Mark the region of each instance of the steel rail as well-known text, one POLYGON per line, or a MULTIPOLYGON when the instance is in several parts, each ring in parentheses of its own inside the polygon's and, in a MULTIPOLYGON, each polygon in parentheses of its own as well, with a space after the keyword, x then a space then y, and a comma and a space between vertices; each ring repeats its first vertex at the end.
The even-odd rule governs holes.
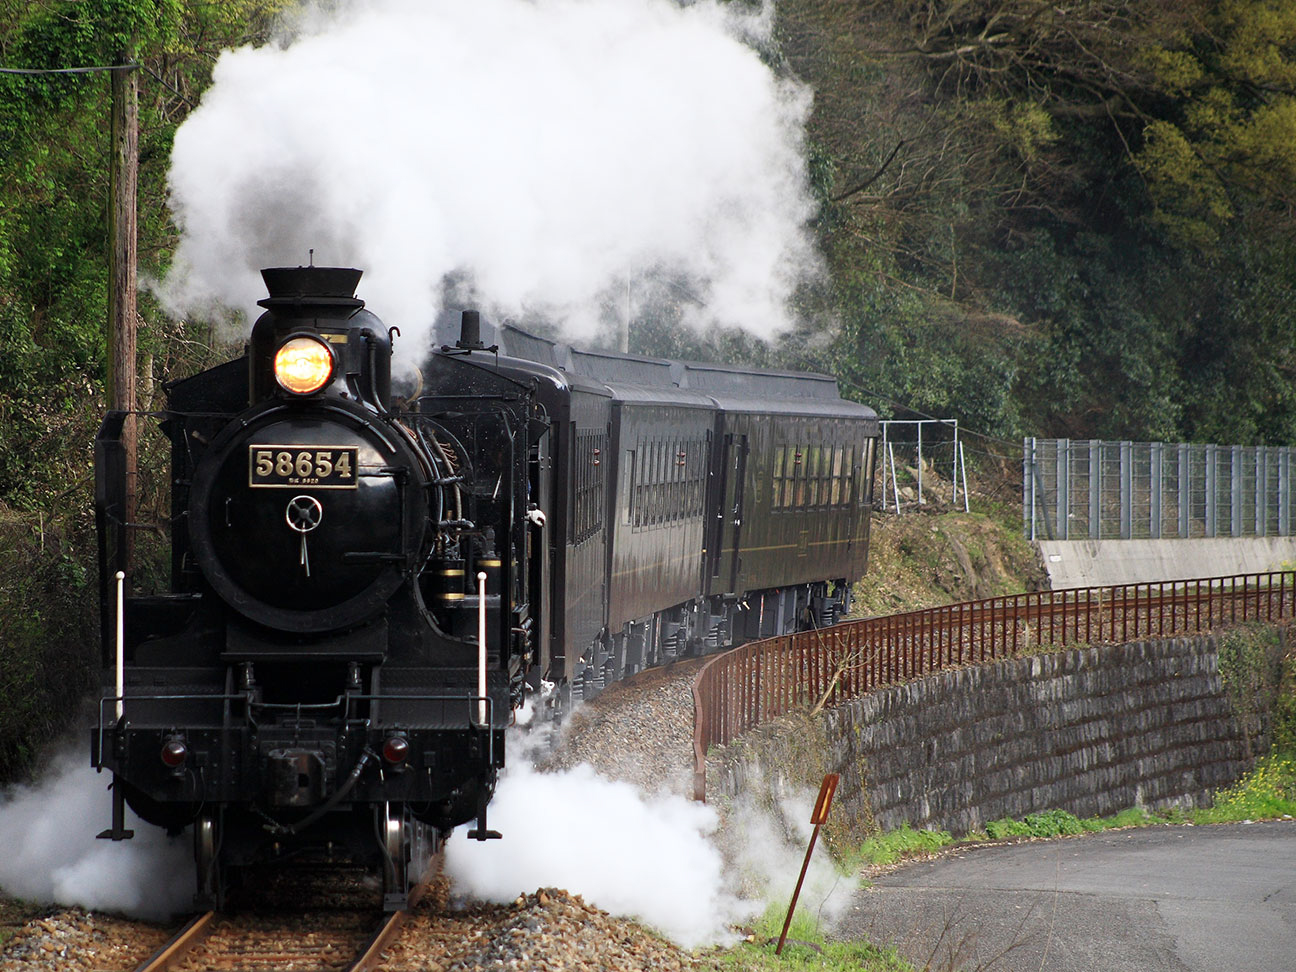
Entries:
POLYGON ((346 972, 369 972, 381 961, 383 952, 394 942, 402 929, 406 919, 427 893, 431 881, 440 870, 440 854, 434 856, 421 882, 409 893, 407 908, 387 915, 377 930, 352 964, 346 968, 346 972))
POLYGON ((136 968, 135 972, 162 972, 173 967, 191 950, 210 934, 216 912, 210 911, 195 916, 187 923, 163 946, 136 968))
POLYGON ((1030 650, 1123 643, 1136 640, 1197 634, 1248 621, 1278 621, 1296 616, 1296 571, 1280 571, 1198 579, 1036 592, 951 604, 934 608, 844 622, 831 627, 752 642, 710 659, 694 680, 694 799, 705 800, 705 757, 710 746, 727 744, 739 733, 799 707, 850 701, 881 687, 898 684, 948 669, 1016 656, 1030 650))
MULTIPOLYGON (((408 908, 385 915, 373 933, 367 937, 357 951, 357 956, 348 964, 342 967, 342 972, 371 972, 383 961, 383 954, 397 938, 409 915, 427 893, 431 881, 439 872, 439 854, 434 856, 420 884, 410 891, 408 908)), ((190 952, 208 938, 214 930, 217 913, 210 911, 196 916, 180 929, 174 937, 134 970, 137 972, 165 972, 178 966, 190 952)))

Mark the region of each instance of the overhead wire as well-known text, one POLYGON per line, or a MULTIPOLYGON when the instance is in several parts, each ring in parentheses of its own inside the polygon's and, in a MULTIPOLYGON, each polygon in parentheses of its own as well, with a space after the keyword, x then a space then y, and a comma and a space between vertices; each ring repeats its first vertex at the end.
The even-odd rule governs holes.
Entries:
POLYGON ((95 66, 52 68, 17 68, 0 66, 0 74, 23 75, 51 75, 84 74, 119 71, 137 70, 143 68, 143 65, 133 63, 131 64, 95 66))

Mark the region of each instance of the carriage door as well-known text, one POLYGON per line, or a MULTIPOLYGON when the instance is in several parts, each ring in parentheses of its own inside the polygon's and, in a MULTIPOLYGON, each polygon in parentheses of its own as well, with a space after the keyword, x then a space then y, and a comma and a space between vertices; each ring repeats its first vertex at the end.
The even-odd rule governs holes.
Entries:
POLYGON ((747 443, 747 435, 726 434, 724 444, 723 493, 719 516, 721 520, 719 533, 720 543, 715 575, 720 581, 726 593, 736 593, 737 575, 741 560, 739 554, 741 537, 747 443))

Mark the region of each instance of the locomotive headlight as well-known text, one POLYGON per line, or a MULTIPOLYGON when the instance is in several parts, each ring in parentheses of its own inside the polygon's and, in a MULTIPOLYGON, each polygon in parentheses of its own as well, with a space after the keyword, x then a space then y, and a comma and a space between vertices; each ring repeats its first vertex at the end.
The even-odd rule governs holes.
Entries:
POLYGON ((294 394, 303 395, 314 393, 327 385, 332 377, 335 364, 333 354, 325 341, 312 336, 299 335, 290 338, 281 345, 275 355, 273 368, 276 379, 282 388, 294 394))

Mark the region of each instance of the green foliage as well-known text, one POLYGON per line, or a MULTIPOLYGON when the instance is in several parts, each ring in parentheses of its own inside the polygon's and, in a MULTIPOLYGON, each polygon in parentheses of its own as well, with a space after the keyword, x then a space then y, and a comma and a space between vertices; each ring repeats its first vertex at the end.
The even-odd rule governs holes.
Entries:
POLYGON ((1276 818, 1296 816, 1296 757, 1288 753, 1275 752, 1259 761, 1256 767, 1234 786, 1216 793, 1211 807, 1193 812, 1192 819, 1198 823, 1214 823, 1276 818))
MULTIPOLYGON (((97 639, 88 525, 93 437, 102 413, 106 349, 110 77, 100 74, 0 75, 0 347, 0 524, 7 560, 0 592, 0 780, 29 766, 36 745, 70 716, 74 693, 84 691, 97 639)), ((274 14, 287 0, 237 0, 215 4, 199 0, 38 0, 0 3, 0 64, 37 69, 140 63, 139 251, 142 276, 164 273, 175 239, 163 202, 171 138, 208 83, 214 57, 222 48, 265 39, 274 14)), ((164 320, 147 298, 141 300, 140 363, 147 390, 155 369, 164 378, 186 374, 214 358, 207 335, 164 320)), ((148 516, 165 517, 165 484, 141 482, 148 516)))
POLYGON ((1116 829, 1147 825, 1153 819, 1145 808, 1139 807, 1133 807, 1122 811, 1108 818, 1090 818, 1096 824, 1105 824, 1107 829, 1116 829))
POLYGON ((1253 752, 1267 750, 1276 736, 1281 737, 1284 748, 1288 748, 1296 732, 1291 720, 1294 671, 1293 659, 1277 629, 1258 623, 1231 628, 1220 636, 1218 644, 1220 673, 1225 691, 1253 752))
POLYGON ((18 779, 31 769, 42 748, 62 734, 94 682, 98 666, 95 575, 87 569, 89 540, 85 523, 17 513, 0 505, 0 548, 7 552, 0 564, 0 688, 0 780, 18 779))
POLYGON ((986 825, 985 832, 992 839, 997 840, 1010 837, 1025 836, 1029 835, 1029 828, 1022 822, 1013 820, 1009 818, 1003 818, 999 820, 992 821, 986 825))
POLYGON ((953 842, 952 836, 946 831, 938 831, 927 829, 913 830, 906 824, 899 829, 881 833, 865 841, 853 857, 853 862, 874 865, 883 865, 893 863, 904 858, 929 854, 953 842))
POLYGON ((1178 243, 1192 247, 1209 247, 1237 220, 1247 220, 1250 207, 1276 211, 1290 210, 1290 187, 1296 177, 1296 81, 1296 9, 1266 0, 1228 0, 1205 5, 1195 25, 1147 51, 1145 57, 1158 89, 1173 98, 1163 116, 1149 122, 1135 162, 1147 181, 1154 208, 1153 216, 1178 243))
POLYGON ((871 0, 855 5, 824 0, 785 0, 778 8, 788 61, 815 88, 814 181, 824 204, 818 225, 833 274, 841 335, 822 361, 889 413, 906 408, 960 419, 967 425, 1008 439, 1021 434, 1282 444, 1296 440, 1296 318, 1291 291, 1296 275, 1296 207, 1291 206, 1296 160, 1292 76, 1296 76, 1296 13, 1263 0, 1140 5, 1090 0, 1056 7, 1029 0, 871 0))
POLYGON ((1079 819, 1067 811, 1056 809, 1025 816, 1024 821, 1032 837, 1053 837, 1067 835, 1074 835, 1084 832, 1084 828, 1079 819))
POLYGON ((786 902, 769 907, 745 942, 720 954, 717 964, 718 968, 738 970, 818 970, 822 972, 913 972, 914 967, 896 954, 893 948, 880 948, 867 942, 839 942, 826 940, 814 917, 797 912, 794 916, 782 954, 775 956, 775 950, 786 915, 786 902))

